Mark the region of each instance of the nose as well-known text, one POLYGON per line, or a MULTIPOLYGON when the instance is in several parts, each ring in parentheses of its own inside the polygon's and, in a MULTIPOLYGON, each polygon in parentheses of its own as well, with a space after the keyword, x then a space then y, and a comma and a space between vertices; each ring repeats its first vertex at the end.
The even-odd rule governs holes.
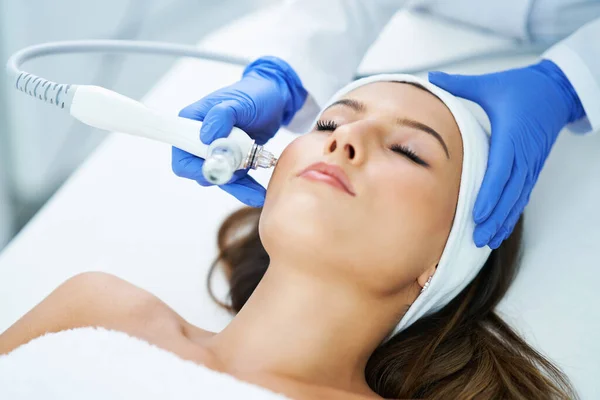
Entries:
POLYGON ((333 132, 330 135, 324 146, 324 155, 339 157, 352 164, 359 165, 365 162, 367 158, 367 140, 373 140, 368 138, 376 132, 375 127, 365 121, 359 121, 351 123, 345 124, 339 127, 333 132))

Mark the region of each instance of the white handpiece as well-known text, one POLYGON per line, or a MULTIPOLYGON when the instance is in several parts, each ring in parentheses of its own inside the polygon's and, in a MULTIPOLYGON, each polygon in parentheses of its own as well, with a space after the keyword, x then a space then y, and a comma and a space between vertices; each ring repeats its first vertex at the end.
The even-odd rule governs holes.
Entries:
MULTIPOLYGON (((202 143, 199 136, 202 123, 194 120, 168 115, 161 114, 130 98, 102 87, 85 85, 78 85, 74 94, 70 110, 71 115, 82 122, 96 128, 144 137, 163 142, 179 148, 204 159, 208 156, 209 146, 202 143)), ((247 155, 255 142, 242 130, 234 127, 228 139, 233 139, 240 148, 243 155, 247 155)))
MULTIPOLYGON (((74 91, 69 111, 73 117, 90 126, 110 131, 120 132, 152 139, 172 145, 204 159, 202 170, 204 177, 213 184, 221 185, 230 181, 235 171, 241 169, 262 167, 267 168, 274 166, 277 160, 273 155, 257 144, 241 129, 234 127, 228 137, 216 139, 209 145, 203 144, 200 139, 201 122, 180 117, 161 114, 132 99, 102 87, 85 85, 70 87, 74 91)), ((59 105, 60 88, 56 94, 56 104, 59 105)))

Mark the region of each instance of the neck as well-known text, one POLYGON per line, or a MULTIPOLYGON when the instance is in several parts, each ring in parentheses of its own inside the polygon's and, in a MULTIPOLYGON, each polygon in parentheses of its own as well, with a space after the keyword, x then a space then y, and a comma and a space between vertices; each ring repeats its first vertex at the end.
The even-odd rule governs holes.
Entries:
POLYGON ((400 302, 391 298, 375 298, 356 285, 352 285, 327 277, 315 276, 319 268, 302 269, 276 263, 272 261, 268 270, 248 301, 230 324, 224 330, 213 337, 209 346, 223 364, 232 372, 270 373, 295 379, 307 383, 356 392, 368 389, 364 375, 365 367, 370 356, 399 318, 400 302))

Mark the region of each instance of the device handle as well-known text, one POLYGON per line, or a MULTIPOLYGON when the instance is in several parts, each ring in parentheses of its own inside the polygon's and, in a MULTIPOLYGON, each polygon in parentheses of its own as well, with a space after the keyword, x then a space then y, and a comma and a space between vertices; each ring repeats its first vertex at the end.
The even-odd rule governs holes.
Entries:
POLYGON ((175 116, 161 114, 128 97, 102 87, 87 85, 78 85, 71 104, 70 111, 71 115, 83 123, 103 130, 120 132, 143 137, 163 142, 172 145, 197 156, 206 159, 208 146, 202 143, 199 135, 202 122, 175 116))

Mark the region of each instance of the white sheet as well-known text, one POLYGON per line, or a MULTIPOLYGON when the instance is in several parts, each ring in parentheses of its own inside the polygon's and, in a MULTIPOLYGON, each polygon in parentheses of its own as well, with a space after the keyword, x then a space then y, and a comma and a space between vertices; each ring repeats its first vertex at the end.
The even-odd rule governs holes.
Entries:
MULTIPOLYGON (((216 188, 201 188, 195 183, 175 177, 170 171, 170 148, 161 144, 114 134, 97 150, 0 256, 0 332, 8 327, 67 278, 81 271, 100 270, 115 274, 154 293, 192 323, 209 330, 221 330, 230 317, 211 302, 205 290, 206 271, 215 254, 216 230, 224 217, 239 206, 237 201, 216 188)), ((600 275, 597 258, 600 235, 600 156, 600 135, 583 137, 562 133, 542 173, 528 207, 526 237, 528 247, 522 272, 501 308, 509 320, 531 342, 566 370, 583 399, 600 399, 600 386, 596 383, 600 372, 600 345, 597 340, 600 330, 600 292, 596 288, 600 275)), ((175 113, 182 107, 211 91, 238 79, 242 68, 195 60, 181 60, 145 98, 148 105, 175 113)), ((466 32, 446 26, 445 35, 419 46, 401 46, 391 57, 414 61, 416 65, 442 49, 455 46, 459 53, 465 40, 453 40, 452 30, 460 37, 466 32)), ((390 27, 376 45, 398 48, 398 37, 418 37, 418 30, 440 29, 437 23, 419 17, 407 26, 411 30, 403 34, 402 26, 390 27)), ((486 71, 526 63, 532 59, 515 58, 454 68, 448 72, 486 71)), ((235 41, 220 40, 227 32, 218 34, 208 42, 235 53, 235 41)), ((374 65, 389 52, 376 47, 363 65, 374 65)), ((496 39, 470 33, 481 48, 497 45, 496 39)), ((270 148, 281 149, 292 137, 282 131, 270 148)), ((258 179, 265 184, 270 172, 262 171, 258 179)), ((224 289, 223 280, 218 278, 219 288, 224 289)))

